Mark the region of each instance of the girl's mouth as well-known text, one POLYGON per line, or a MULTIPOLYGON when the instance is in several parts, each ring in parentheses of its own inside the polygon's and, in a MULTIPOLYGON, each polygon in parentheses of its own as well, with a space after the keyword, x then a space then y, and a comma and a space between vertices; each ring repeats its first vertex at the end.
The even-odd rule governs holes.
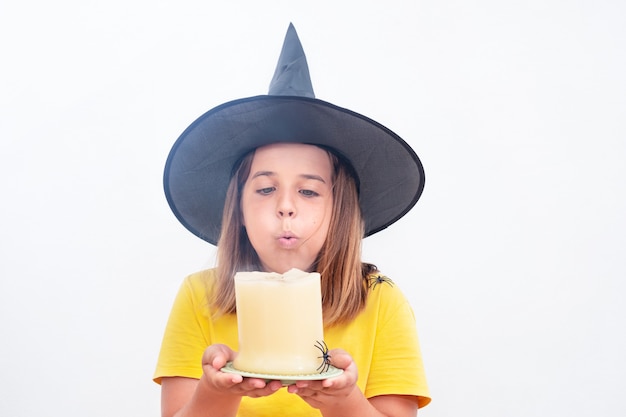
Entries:
POLYGON ((278 242, 281 247, 286 248, 293 248, 296 244, 297 246, 298 238, 292 234, 288 233, 283 234, 278 237, 278 242))

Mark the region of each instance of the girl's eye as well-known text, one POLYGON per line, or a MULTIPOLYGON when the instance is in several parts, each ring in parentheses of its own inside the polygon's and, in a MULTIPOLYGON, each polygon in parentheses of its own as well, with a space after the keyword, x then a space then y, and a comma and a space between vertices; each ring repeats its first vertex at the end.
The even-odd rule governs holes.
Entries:
POLYGON ((312 197, 320 195, 317 192, 310 190, 303 189, 305 190, 300 190, 300 193, 306 197, 312 197))
POLYGON ((264 187, 266 188, 262 188, 258 190, 257 189, 257 193, 261 194, 262 195, 268 195, 272 193, 275 189, 275 187, 264 187))

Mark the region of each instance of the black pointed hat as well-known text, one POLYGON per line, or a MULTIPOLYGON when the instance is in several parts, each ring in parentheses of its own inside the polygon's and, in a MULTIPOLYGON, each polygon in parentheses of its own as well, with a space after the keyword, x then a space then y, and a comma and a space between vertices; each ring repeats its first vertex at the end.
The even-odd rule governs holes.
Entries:
POLYGON ((319 145, 331 149, 351 164, 359 185, 359 201, 365 224, 365 237, 373 234, 387 227, 405 215, 418 201, 424 186, 424 172, 420 160, 408 144, 393 132, 375 121, 357 113, 315 98, 304 52, 294 27, 290 23, 268 94, 231 101, 211 109, 196 120, 183 132, 173 146, 166 162, 164 176, 164 189, 169 205, 180 222, 195 235, 212 244, 218 243, 226 193, 234 166, 243 155, 260 146, 280 142, 295 142, 319 145))

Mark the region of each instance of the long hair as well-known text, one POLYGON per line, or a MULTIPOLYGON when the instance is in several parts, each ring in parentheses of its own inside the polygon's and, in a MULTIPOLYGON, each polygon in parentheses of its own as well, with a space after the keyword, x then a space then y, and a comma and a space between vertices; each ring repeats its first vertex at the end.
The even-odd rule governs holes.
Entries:
MULTIPOLYGON (((364 228, 358 198, 357 181, 349 164, 329 149, 323 148, 327 151, 333 167, 332 189, 333 203, 328 235, 311 269, 320 273, 321 277, 322 303, 325 327, 350 321, 365 307, 367 295, 367 276, 376 270, 375 266, 361 262, 361 243, 364 233, 364 228)), ((257 254, 250 242, 242 222, 241 193, 249 174, 254 155, 253 151, 243 157, 236 167, 228 188, 225 202, 221 233, 217 248, 217 280, 209 301, 213 310, 218 314, 236 313, 234 278, 235 272, 261 270, 261 264, 257 254)))

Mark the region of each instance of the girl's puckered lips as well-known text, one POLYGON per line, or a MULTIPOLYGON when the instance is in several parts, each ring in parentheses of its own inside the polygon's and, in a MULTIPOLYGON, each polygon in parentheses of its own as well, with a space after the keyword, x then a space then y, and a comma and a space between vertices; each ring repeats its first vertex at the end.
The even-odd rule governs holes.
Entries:
POLYGON ((279 246, 288 249, 295 247, 298 243, 299 241, 298 237, 293 234, 293 233, 288 232, 280 234, 277 239, 279 246))

